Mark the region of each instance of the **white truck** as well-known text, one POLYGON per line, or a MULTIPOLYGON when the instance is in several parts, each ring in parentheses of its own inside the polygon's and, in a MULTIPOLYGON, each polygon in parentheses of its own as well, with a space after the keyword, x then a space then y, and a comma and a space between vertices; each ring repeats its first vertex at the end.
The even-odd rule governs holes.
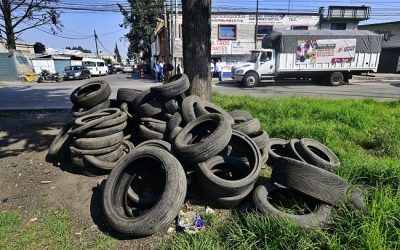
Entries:
POLYGON ((382 36, 371 31, 361 30, 290 30, 286 31, 274 31, 264 38, 262 42, 262 49, 251 50, 251 55, 248 61, 244 63, 239 63, 232 67, 231 71, 233 79, 239 82, 245 87, 255 87, 261 82, 268 80, 277 80, 291 78, 297 78, 310 79, 315 82, 320 83, 328 83, 333 86, 337 86, 347 82, 351 79, 353 74, 358 74, 377 71, 381 49, 382 36))

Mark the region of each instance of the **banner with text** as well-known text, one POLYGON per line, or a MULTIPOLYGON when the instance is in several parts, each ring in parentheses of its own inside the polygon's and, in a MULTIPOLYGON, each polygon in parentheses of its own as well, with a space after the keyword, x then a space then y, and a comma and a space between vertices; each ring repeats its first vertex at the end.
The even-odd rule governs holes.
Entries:
POLYGON ((304 64, 327 63, 332 63, 332 64, 344 62, 351 62, 355 56, 356 44, 356 39, 323 39, 319 40, 298 40, 298 44, 296 54, 296 64, 304 64))

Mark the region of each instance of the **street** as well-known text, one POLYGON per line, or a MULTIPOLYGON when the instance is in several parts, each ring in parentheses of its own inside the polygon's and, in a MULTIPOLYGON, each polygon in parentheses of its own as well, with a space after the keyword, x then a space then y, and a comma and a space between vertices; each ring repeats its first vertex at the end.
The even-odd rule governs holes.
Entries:
MULTIPOLYGON (((213 79, 213 91, 227 95, 248 95, 258 97, 302 96, 324 98, 374 98, 378 100, 396 100, 400 98, 400 80, 371 79, 359 77, 352 80, 350 84, 336 87, 316 85, 308 81, 295 80, 276 83, 268 83, 258 87, 249 89, 243 88, 237 83, 229 79, 225 79, 222 83, 216 84, 216 78, 213 79)), ((130 74, 121 74, 111 75, 84 80, 66 81, 58 83, 53 82, 41 83, 9 83, 0 85, 0 110, 25 109, 43 109, 70 108, 72 104, 69 99, 70 93, 77 87, 86 82, 96 80, 106 80, 111 85, 112 91, 111 98, 116 98, 116 93, 119 88, 132 88, 144 90, 157 84, 151 79, 140 79, 132 78, 130 74)))

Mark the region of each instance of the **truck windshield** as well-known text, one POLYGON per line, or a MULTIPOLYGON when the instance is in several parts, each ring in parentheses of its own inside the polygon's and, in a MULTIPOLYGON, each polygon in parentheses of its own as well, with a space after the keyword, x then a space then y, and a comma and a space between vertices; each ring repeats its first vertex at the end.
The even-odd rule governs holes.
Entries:
POLYGON ((248 62, 256 63, 255 62, 257 61, 258 57, 260 54, 260 52, 252 52, 251 56, 250 57, 247 61, 248 62))

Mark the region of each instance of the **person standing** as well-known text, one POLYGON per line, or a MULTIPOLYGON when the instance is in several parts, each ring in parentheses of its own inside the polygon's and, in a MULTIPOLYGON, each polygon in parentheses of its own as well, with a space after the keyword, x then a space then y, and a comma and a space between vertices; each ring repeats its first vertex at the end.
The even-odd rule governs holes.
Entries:
POLYGON ((156 82, 160 82, 161 80, 162 72, 162 68, 159 62, 160 61, 157 61, 154 67, 155 72, 156 76, 156 82))
POLYGON ((161 68, 161 75, 160 80, 163 81, 167 79, 165 79, 164 68, 164 62, 161 61, 159 64, 161 68))
POLYGON ((182 74, 183 72, 180 64, 178 64, 177 67, 177 74, 182 74))
POLYGON ((217 73, 219 80, 219 82, 222 82, 222 64, 220 59, 218 59, 215 65, 215 70, 217 73))

